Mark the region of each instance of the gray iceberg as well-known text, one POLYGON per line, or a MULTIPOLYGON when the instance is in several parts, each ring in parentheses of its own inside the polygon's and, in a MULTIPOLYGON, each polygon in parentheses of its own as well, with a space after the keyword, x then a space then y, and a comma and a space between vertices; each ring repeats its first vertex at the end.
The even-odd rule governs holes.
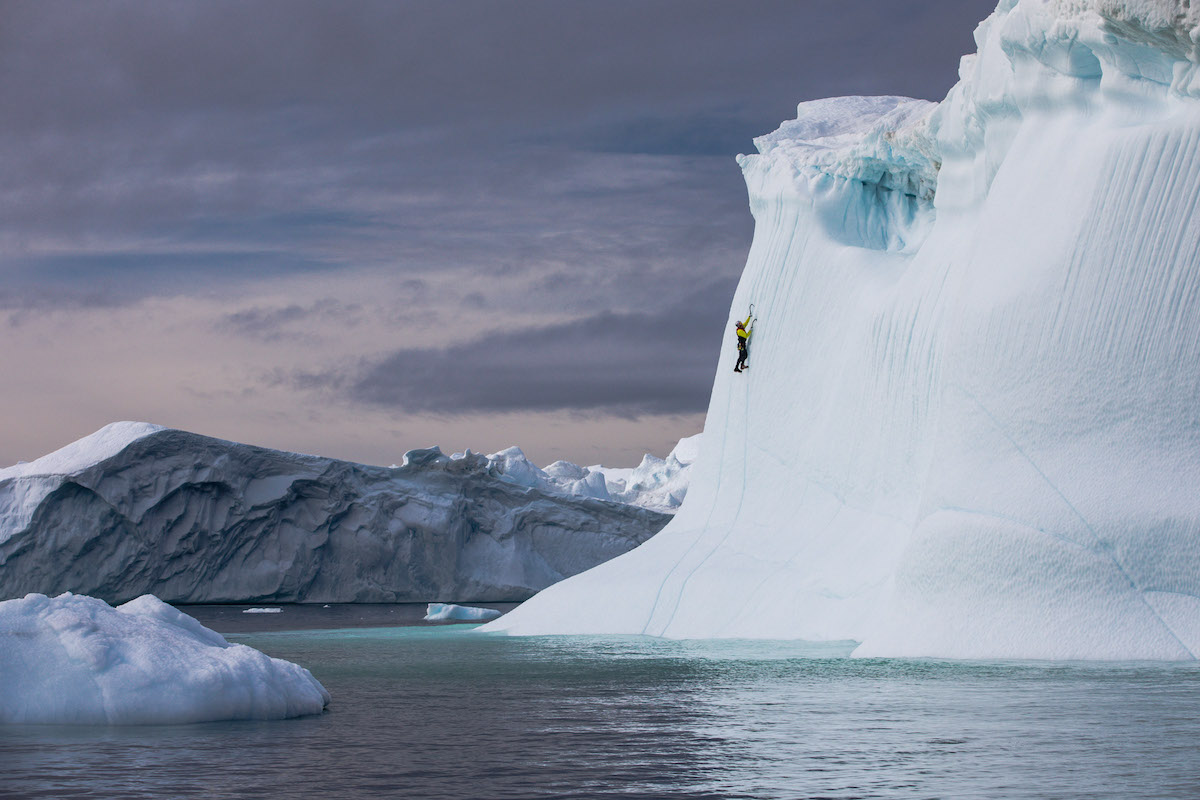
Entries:
POLYGON ((149 593, 169 602, 498 602, 523 600, 547 586, 632 549, 663 527, 670 517, 645 509, 591 498, 558 496, 501 480, 485 457, 469 453, 452 459, 435 448, 408 452, 403 467, 379 467, 240 444, 141 423, 117 423, 32 463, 0 469, 0 598, 69 591, 121 602, 149 593))

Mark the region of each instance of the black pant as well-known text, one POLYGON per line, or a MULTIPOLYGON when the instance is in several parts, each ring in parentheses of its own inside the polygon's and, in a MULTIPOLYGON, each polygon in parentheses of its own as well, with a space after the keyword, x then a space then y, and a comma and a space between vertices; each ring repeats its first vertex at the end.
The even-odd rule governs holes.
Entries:
POLYGON ((739 357, 735 369, 739 370, 746 366, 746 362, 748 358, 748 348, 742 345, 739 349, 739 357))

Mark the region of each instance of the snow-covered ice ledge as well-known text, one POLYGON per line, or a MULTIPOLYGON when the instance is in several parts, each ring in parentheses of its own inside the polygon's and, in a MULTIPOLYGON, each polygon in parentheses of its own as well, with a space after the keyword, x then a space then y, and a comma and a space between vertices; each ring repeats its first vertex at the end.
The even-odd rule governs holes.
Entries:
POLYGON ((330 701, 330 695, 307 669, 240 644, 230 644, 219 634, 149 594, 115 608, 98 599, 67 593, 53 599, 39 593, 0 603, 0 723, 109 724, 165 724, 227 720, 280 719, 320 713, 330 701))

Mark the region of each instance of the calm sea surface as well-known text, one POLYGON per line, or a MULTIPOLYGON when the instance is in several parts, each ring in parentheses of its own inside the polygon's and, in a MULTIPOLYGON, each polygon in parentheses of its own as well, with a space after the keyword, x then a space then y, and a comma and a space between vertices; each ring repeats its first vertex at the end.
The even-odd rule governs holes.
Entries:
POLYGON ((333 704, 324 715, 287 721, 120 728, 0 727, 0 798, 68 798, 505 798, 1200 798, 1200 666, 1168 664, 957 663, 845 659, 841 648, 753 642, 674 642, 635 637, 511 638, 474 634, 470 625, 417 625, 424 608, 391 606, 286 608, 279 614, 243 616, 239 608, 186 609, 230 638, 308 667, 333 695, 333 704))

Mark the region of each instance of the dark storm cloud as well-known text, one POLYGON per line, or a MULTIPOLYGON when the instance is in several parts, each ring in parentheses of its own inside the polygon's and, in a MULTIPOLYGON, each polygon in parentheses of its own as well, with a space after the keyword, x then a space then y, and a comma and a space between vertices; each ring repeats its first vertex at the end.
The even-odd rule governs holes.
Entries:
POLYGON ((783 110, 797 99, 832 91, 941 93, 953 82, 953 58, 970 47, 969 32, 995 3, 961 0, 848 2, 838 0, 720 2, 691 0, 611 0, 601 3, 565 3, 560 0, 458 0, 448 3, 382 1, 338 3, 297 0, 78 3, 49 0, 8 0, 0 40, 0 62, 7 76, 4 93, 12 124, 27 129, 68 128, 145 113, 170 113, 183 125, 205 126, 204 114, 216 111, 249 114, 272 108, 288 112, 299 136, 311 137, 338 126, 360 130, 475 122, 482 133, 498 122, 565 121, 588 115, 604 123, 621 108, 671 119, 684 110, 770 102, 783 110))
MULTIPOLYGON (((503 319, 552 311, 577 318, 555 330, 504 333, 463 345, 416 344, 357 376, 306 375, 303 386, 349 391, 360 400, 413 409, 588 408, 622 413, 703 408, 715 359, 713 332, 720 327, 752 233, 743 184, 732 156, 794 114, 796 101, 841 94, 904 94, 939 99, 955 80, 958 57, 974 48, 969 33, 995 0, 800 0, 409 1, 219 0, 81 3, 56 0, 6 0, 0 22, 0 307, 30 314, 45 308, 127 304, 149 295, 222 296, 241 306, 239 285, 268 278, 286 294, 288 277, 366 269, 394 276, 394 317, 503 319), (706 286, 710 294, 690 304, 680 300, 681 286, 706 286), (439 293, 435 277, 448 274, 461 291, 439 293)), ((278 342, 299 325, 345 325, 306 298, 277 306, 232 307, 213 323, 220 332, 278 342)))
MULTIPOLYGON (((435 342, 402 349, 370 365, 349 382, 349 393, 357 400, 407 411, 443 414, 539 410, 544 411, 573 410, 635 417, 641 414, 679 414, 703 411, 707 404, 725 316, 734 283, 721 280, 681 298, 658 314, 603 312, 561 324, 494 332, 461 344, 438 348, 435 342)), ((327 386, 343 386, 346 379, 333 373, 323 382, 327 386)))
MULTIPOLYGON (((36 254, 38 236, 72 240, 98 234, 179 244, 202 241, 292 249, 333 235, 396 241, 416 227, 434 237, 472 223, 487 229, 521 224, 526 202, 545 219, 563 212, 558 197, 518 197, 516 220, 506 204, 515 171, 546 174, 575 151, 732 156, 787 116, 798 99, 852 92, 939 95, 953 82, 956 57, 970 48, 969 30, 990 4, 989 0, 921 2, 645 2, 565 3, 554 0, 424 2, 117 2, 90 4, 9 0, 0 29, 0 100, 7 114, 0 138, 0 207, 7 230, 36 254), (490 202, 474 216, 469 211, 474 199, 490 202)), ((737 197, 740 191, 732 165, 728 177, 708 190, 737 197)), ((342 258, 307 258, 332 268, 365 257, 353 252, 342 258)), ((579 176, 579 190, 605 191, 579 176)), ((673 197, 665 186, 653 199, 673 197)))
POLYGON ((323 323, 334 323, 341 327, 352 326, 358 323, 363 309, 357 304, 344 304, 332 298, 323 298, 309 305, 292 304, 274 307, 251 307, 224 315, 219 327, 244 335, 270 341, 286 336, 300 326, 310 326, 323 323))

